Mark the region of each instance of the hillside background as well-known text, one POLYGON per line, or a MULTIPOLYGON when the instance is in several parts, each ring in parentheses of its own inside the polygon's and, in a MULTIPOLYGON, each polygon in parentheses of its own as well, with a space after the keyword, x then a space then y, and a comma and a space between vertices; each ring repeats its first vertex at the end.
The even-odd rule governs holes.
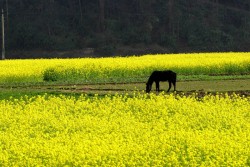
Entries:
POLYGON ((250 0, 17 0, 1 0, 0 4, 4 11, 5 18, 6 58, 25 58, 44 57, 68 57, 91 56, 132 55, 137 55, 151 53, 169 53, 192 52, 199 52, 250 51, 250 0))

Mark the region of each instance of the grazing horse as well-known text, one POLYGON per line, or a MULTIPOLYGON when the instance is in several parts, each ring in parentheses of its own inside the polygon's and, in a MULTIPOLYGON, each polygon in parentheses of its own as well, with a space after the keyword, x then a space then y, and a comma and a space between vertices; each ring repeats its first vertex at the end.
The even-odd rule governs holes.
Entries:
POLYGON ((176 75, 177 77, 176 73, 170 70, 166 70, 168 71, 154 71, 149 78, 146 84, 146 92, 149 93, 151 91, 153 82, 157 83, 156 84, 156 91, 160 92, 158 91, 160 90, 159 86, 159 82, 162 81, 168 81, 169 83, 168 93, 171 88, 171 82, 174 86, 174 92, 176 89, 176 75))

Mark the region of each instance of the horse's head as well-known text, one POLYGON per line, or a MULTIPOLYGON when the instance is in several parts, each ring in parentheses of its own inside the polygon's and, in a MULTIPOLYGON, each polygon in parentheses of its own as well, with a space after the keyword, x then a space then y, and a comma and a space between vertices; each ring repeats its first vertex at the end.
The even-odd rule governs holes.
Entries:
POLYGON ((149 93, 151 91, 152 85, 148 83, 146 83, 146 93, 149 93))

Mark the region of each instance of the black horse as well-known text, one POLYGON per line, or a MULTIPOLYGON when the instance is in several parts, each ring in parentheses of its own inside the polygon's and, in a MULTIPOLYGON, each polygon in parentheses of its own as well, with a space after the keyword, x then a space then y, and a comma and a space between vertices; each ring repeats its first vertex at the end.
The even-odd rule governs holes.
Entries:
POLYGON ((146 84, 146 92, 149 93, 151 91, 153 82, 157 83, 156 84, 156 91, 160 92, 159 83, 161 81, 167 81, 169 82, 169 86, 168 93, 171 88, 171 82, 174 86, 174 92, 176 89, 176 78, 177 74, 174 72, 170 70, 166 70, 168 71, 154 71, 149 78, 147 83, 146 84))

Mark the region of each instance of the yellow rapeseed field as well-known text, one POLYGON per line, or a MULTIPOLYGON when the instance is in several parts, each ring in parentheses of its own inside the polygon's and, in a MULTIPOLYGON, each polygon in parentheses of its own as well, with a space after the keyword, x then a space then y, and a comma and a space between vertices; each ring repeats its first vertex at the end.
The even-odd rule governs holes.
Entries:
MULTIPOLYGON (((49 95, 23 96, 17 99, 13 98, 0 100, 0 166, 6 167, 13 166, 250 166, 250 98, 234 94, 230 95, 226 94, 206 95, 201 98, 194 94, 190 96, 163 93, 158 95, 135 92, 131 95, 120 95, 90 96, 82 94, 78 97, 62 95, 49 95)), ((250 53, 204 53, 200 54, 182 54, 148 55, 137 57, 96 58, 60 59, 12 60, 0 61, 0 84, 17 83, 32 83, 43 82, 45 78, 49 80, 80 82, 93 82, 126 81, 130 82, 132 77, 138 82, 138 78, 148 76, 154 70, 173 69, 178 75, 225 74, 229 75, 250 74, 250 53)))
POLYGON ((116 80, 122 80, 132 78, 146 77, 154 70, 158 70, 171 69, 175 71, 180 75, 218 74, 250 74, 250 53, 196 53, 194 54, 172 54, 152 55, 148 55, 137 57, 96 58, 63 59, 46 59, 24 60, 10 60, 0 61, 0 83, 17 82, 42 82, 44 77, 45 72, 52 69, 54 77, 58 80, 63 81, 70 80, 84 82, 91 82, 97 80, 102 82, 116 80))
POLYGON ((131 96, 121 95, 99 97, 98 95, 91 97, 84 95, 79 97, 46 95, 31 97, 24 97, 20 99, 0 100, 0 166, 99 166, 250 166, 250 109, 249 97, 241 97, 237 95, 207 95, 201 99, 196 96, 185 96, 170 94, 151 95, 135 93, 131 96))

